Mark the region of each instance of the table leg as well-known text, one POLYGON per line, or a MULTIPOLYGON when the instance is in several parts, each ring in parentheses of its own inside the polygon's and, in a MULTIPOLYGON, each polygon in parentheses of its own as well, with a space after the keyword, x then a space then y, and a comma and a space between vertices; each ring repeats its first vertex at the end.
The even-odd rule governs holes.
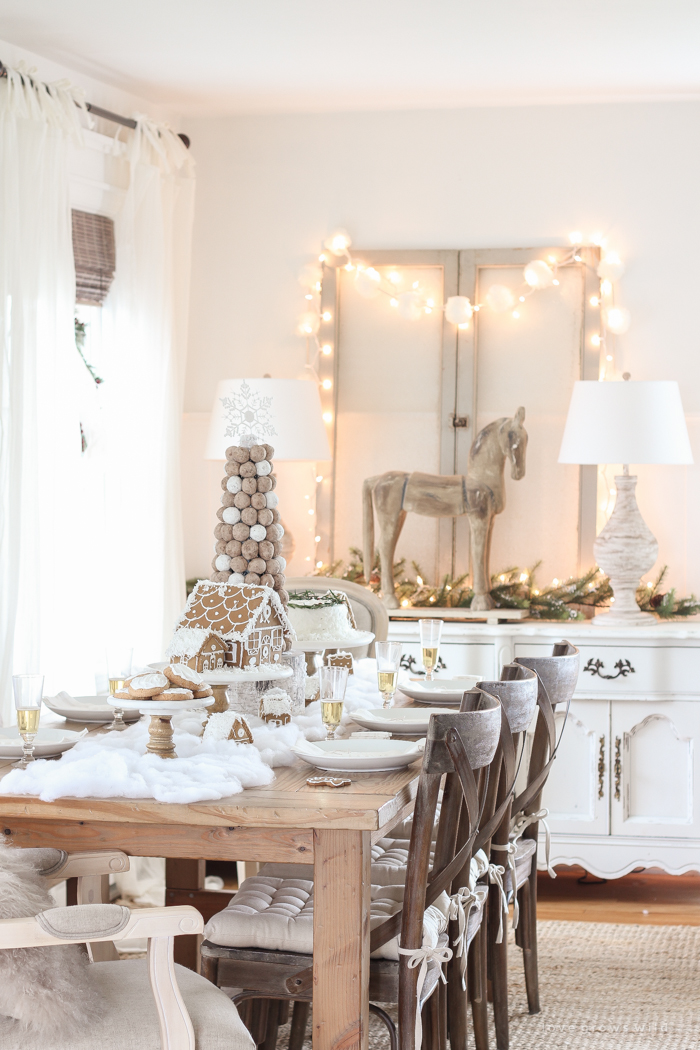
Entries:
POLYGON ((369 1003, 368 999, 369 969, 370 868, 371 859, 369 831, 314 830, 314 917, 313 988, 313 1050, 368 1050, 369 1003))

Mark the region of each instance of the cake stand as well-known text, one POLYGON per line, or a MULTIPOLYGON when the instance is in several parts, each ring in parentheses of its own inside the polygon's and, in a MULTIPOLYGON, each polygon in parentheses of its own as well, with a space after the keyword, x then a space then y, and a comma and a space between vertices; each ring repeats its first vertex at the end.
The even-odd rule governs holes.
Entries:
MULTIPOLYGON (((258 714, 258 700, 256 695, 265 691, 268 683, 279 684, 293 677, 294 672, 291 666, 284 664, 279 664, 245 669, 219 670, 200 672, 202 680, 213 689, 212 713, 224 712, 231 707, 243 714, 258 714), (251 684, 265 683, 265 688, 251 688, 251 684), (229 689, 232 695, 233 704, 229 702, 229 689)), ((153 662, 149 667, 161 671, 170 664, 166 662, 153 662)))
POLYGON ((357 637, 351 641, 332 639, 326 639, 322 641, 295 641, 294 646, 297 650, 303 651, 306 655, 307 674, 311 676, 316 673, 315 656, 319 654, 342 651, 350 651, 367 646, 374 640, 375 636, 371 631, 356 631, 357 637))
POLYGON ((110 696, 107 700, 112 707, 120 706, 123 710, 136 710, 143 714, 150 715, 149 734, 147 752, 158 755, 162 758, 169 759, 177 757, 173 741, 172 715, 184 710, 200 710, 211 706, 215 702, 212 697, 179 701, 162 701, 143 699, 116 699, 110 696))

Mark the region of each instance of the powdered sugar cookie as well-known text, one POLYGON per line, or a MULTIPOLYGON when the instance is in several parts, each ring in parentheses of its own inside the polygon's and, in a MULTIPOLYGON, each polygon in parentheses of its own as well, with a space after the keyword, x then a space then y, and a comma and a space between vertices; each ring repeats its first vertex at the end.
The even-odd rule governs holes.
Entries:
POLYGON ((163 674, 158 672, 135 675, 128 683, 128 691, 131 698, 149 698, 158 695, 168 688, 170 683, 167 677, 163 674))
POLYGON ((203 686, 204 682, 203 678, 197 671, 185 664, 175 663, 177 664, 171 664, 164 668, 163 673, 174 686, 185 689, 190 689, 203 686))

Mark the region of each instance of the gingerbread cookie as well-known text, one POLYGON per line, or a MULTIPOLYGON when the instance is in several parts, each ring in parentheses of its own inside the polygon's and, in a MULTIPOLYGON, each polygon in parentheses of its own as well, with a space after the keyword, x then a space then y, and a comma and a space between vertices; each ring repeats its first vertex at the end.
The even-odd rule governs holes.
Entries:
POLYGON ((185 688, 175 687, 164 690, 165 691, 152 699, 160 702, 165 701, 169 702, 176 701, 187 701, 193 699, 194 693, 190 690, 185 688))
POLYGON ((171 664, 164 668, 163 673, 174 686, 186 689, 191 689, 194 687, 201 687, 204 681, 201 675, 195 670, 184 663, 171 664))
POLYGON ((170 684, 169 680, 164 674, 157 672, 147 673, 137 675, 130 679, 128 683, 128 691, 131 698, 151 698, 163 692, 170 684))

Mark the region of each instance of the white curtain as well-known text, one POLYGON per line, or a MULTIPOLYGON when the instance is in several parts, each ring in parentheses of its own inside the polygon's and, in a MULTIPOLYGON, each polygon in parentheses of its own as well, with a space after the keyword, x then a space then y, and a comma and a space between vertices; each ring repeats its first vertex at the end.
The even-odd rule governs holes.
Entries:
POLYGON ((181 416, 194 181, 192 160, 175 133, 140 117, 128 144, 129 182, 121 212, 116 218, 117 274, 100 322, 107 371, 100 393, 100 438, 95 459, 82 454, 80 426, 87 374, 73 341, 75 296, 67 167, 69 144, 81 136, 77 93, 67 85, 46 86, 10 69, 7 80, 0 80, 0 625, 0 724, 13 721, 11 673, 36 670, 46 675, 46 693, 67 689, 75 694, 93 693, 107 642, 128 642, 139 661, 158 659, 185 597, 179 488, 179 428, 181 416))

